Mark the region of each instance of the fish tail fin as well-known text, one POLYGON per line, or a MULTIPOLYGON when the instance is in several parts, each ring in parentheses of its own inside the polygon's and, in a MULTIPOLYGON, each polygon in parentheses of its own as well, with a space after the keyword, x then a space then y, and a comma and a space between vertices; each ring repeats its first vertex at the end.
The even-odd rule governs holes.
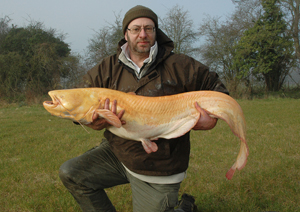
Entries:
POLYGON ((230 180, 233 176, 236 169, 240 170, 245 166, 247 162, 247 158, 249 154, 249 150, 247 145, 245 141, 242 140, 241 142, 240 151, 236 161, 226 174, 226 178, 230 180))
POLYGON ((229 170, 226 174, 226 178, 229 180, 231 180, 233 176, 236 169, 235 167, 235 163, 229 170))

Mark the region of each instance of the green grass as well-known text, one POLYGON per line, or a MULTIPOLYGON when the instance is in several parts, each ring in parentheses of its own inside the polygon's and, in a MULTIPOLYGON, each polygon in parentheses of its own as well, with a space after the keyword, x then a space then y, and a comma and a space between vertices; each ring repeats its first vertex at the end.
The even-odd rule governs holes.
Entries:
MULTIPOLYGON (((299 201, 300 195, 300 100, 290 99, 269 99, 248 101, 243 99, 239 101, 244 111, 247 123, 247 140, 250 150, 247 166, 242 170, 236 172, 232 180, 226 180, 225 174, 235 161, 239 148, 239 141, 231 132, 227 124, 220 120, 215 128, 209 131, 192 131, 191 136, 192 147, 190 165, 187 175, 181 186, 180 194, 185 192, 194 195, 199 211, 288 211, 300 211, 299 201)), ((53 117, 40 106, 26 106, 20 107, 8 105, 0 107, 0 196, 0 211, 62 211, 81 211, 76 203, 59 180, 58 173, 59 166, 68 159, 79 155, 98 144, 102 138, 102 133, 88 129, 89 134, 79 126, 74 125, 69 121, 53 117)), ((132 211, 130 185, 125 185, 107 190, 118 211, 125 212, 132 211)))

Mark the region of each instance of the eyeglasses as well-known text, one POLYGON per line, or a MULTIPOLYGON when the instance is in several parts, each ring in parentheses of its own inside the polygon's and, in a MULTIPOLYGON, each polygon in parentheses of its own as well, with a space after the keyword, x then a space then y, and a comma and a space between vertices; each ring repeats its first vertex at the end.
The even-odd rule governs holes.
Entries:
POLYGON ((128 29, 131 33, 132 34, 138 34, 140 33, 143 28, 145 32, 147 34, 153 34, 151 33, 155 32, 155 27, 149 26, 144 27, 144 28, 136 26, 132 27, 131 29, 127 28, 127 31, 128 29))

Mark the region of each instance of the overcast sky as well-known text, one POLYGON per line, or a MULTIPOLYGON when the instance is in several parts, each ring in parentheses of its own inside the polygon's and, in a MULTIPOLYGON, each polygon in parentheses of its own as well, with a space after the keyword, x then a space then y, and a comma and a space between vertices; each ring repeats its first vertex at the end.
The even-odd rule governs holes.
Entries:
POLYGON ((113 23, 115 19, 114 12, 117 14, 120 12, 122 18, 127 11, 134 6, 141 5, 151 8, 159 17, 163 18, 168 10, 177 4, 187 10, 196 27, 198 27, 202 20, 208 15, 213 16, 224 17, 234 11, 234 5, 231 0, 153 0, 151 1, 133 0, 53 0, 0 0, 0 17, 8 16, 12 19, 11 23, 21 27, 28 25, 30 19, 44 23, 46 28, 53 28, 65 34, 67 34, 65 42, 69 44, 73 52, 77 52, 82 53, 86 48, 88 44, 88 40, 95 34, 94 29, 96 31, 107 24, 107 22, 113 23))

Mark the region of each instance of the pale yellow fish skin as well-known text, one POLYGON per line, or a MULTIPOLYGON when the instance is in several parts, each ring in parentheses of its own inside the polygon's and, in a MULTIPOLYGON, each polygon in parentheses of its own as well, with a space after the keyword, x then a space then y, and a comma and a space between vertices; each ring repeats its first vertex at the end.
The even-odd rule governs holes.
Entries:
POLYGON ((234 99, 227 95, 219 92, 211 91, 197 91, 167 96, 153 97, 148 97, 129 94, 119 91, 102 88, 81 88, 77 89, 59 90, 50 91, 49 94, 52 97, 53 103, 46 101, 43 104, 47 111, 56 116, 73 120, 85 124, 92 122, 92 117, 95 112, 100 114, 104 111, 98 108, 104 108, 105 99, 117 100, 117 112, 125 110, 122 120, 126 121, 126 125, 114 126, 106 128, 111 132, 123 138, 139 141, 148 140, 155 140, 159 138, 164 138, 168 139, 178 137, 186 133, 192 129, 198 121, 200 114, 195 107, 195 101, 212 116, 224 120, 230 127, 232 131, 241 141, 240 151, 236 161, 226 175, 227 179, 231 179, 236 169, 242 169, 246 164, 249 151, 246 141, 246 124, 243 112, 240 106, 234 99))

